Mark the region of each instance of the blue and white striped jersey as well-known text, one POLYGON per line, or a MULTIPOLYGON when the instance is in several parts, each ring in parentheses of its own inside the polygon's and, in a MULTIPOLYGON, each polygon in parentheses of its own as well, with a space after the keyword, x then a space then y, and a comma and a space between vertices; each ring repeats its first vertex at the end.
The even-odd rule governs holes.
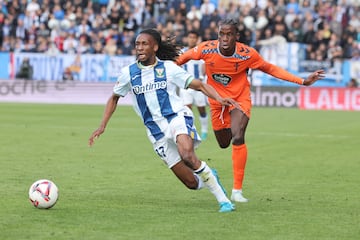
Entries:
POLYGON ((157 64, 150 66, 143 66, 137 62, 126 67, 122 68, 121 72, 116 84, 113 89, 114 93, 120 96, 124 96, 132 90, 133 101, 135 110, 143 120, 144 124, 147 127, 149 139, 153 142, 160 139, 164 136, 168 124, 173 118, 179 114, 186 115, 189 109, 184 106, 182 101, 177 94, 177 87, 186 89, 193 79, 194 79, 192 75, 171 61, 164 61, 157 59, 157 64))
MULTIPOLYGON (((191 60, 186 63, 182 65, 183 68, 192 75, 193 75, 195 79, 200 79, 202 82, 205 78, 205 74, 204 67, 205 62, 202 60, 191 60)), ((188 50, 188 48, 187 47, 182 49, 182 52, 184 52, 188 50)))

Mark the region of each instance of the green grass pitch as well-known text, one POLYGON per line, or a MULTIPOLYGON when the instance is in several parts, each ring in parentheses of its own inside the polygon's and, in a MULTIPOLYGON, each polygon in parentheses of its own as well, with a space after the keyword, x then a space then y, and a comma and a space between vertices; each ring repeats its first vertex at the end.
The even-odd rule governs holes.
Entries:
MULTIPOLYGON (((186 189, 171 173, 153 151, 140 120, 129 106, 119 106, 106 131, 90 149, 87 144, 88 137, 97 127, 101 119, 104 106, 73 105, 19 104, 0 103, 0 128, 1 132, 0 149, 0 239, 115 239, 178 240, 275 239, 293 240, 316 239, 359 239, 360 233, 360 112, 314 111, 303 111, 296 109, 254 108, 246 137, 249 153, 244 188, 245 195, 251 201, 246 204, 236 204, 237 210, 232 213, 219 213, 215 199, 207 190, 193 191, 186 189), (33 181, 48 177, 59 186, 59 200, 51 210, 40 210, 32 207, 28 199, 28 190, 33 181)), ((217 145, 213 134, 210 130, 209 138, 196 150, 199 156, 217 170, 224 185, 229 193, 232 183, 230 149, 220 149, 217 145)))

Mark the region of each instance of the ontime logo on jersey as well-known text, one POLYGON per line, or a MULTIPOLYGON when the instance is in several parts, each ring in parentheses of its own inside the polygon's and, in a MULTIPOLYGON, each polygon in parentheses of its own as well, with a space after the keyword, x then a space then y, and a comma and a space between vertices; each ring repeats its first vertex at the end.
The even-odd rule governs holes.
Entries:
POLYGON ((141 94, 149 92, 154 91, 161 89, 165 89, 167 86, 167 82, 165 81, 158 81, 160 82, 156 82, 148 83, 144 85, 136 85, 132 87, 134 94, 141 94))
POLYGON ((230 83, 231 79, 231 77, 224 74, 212 74, 212 77, 215 81, 220 83, 224 85, 225 86, 226 86, 230 83))

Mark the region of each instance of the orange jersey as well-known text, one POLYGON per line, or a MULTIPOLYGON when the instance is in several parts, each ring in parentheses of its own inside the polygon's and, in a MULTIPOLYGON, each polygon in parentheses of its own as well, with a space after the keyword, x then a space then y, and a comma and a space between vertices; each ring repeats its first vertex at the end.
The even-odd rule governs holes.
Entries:
MULTIPOLYGON (((222 97, 228 97, 232 98, 240 103, 246 99, 250 99, 250 84, 247 77, 247 73, 248 69, 257 69, 267 73, 277 78, 300 84, 304 83, 302 79, 289 73, 283 69, 265 61, 255 49, 236 41, 236 48, 235 53, 231 56, 223 56, 218 48, 219 42, 218 40, 209 40, 211 41, 206 41, 180 55, 176 64, 181 65, 190 60, 197 60, 202 59, 205 61, 205 65, 207 77, 207 83, 214 87, 222 97)), ((216 104, 215 102, 210 99, 210 104, 216 104)))

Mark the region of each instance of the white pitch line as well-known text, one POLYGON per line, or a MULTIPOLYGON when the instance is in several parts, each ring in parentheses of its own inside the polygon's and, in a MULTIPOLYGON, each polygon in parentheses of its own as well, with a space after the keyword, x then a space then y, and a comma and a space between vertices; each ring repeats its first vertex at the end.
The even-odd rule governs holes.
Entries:
POLYGON ((292 133, 288 133, 270 132, 249 132, 249 134, 260 135, 278 136, 291 137, 306 137, 325 138, 351 138, 351 136, 343 135, 322 134, 310 134, 292 133))

